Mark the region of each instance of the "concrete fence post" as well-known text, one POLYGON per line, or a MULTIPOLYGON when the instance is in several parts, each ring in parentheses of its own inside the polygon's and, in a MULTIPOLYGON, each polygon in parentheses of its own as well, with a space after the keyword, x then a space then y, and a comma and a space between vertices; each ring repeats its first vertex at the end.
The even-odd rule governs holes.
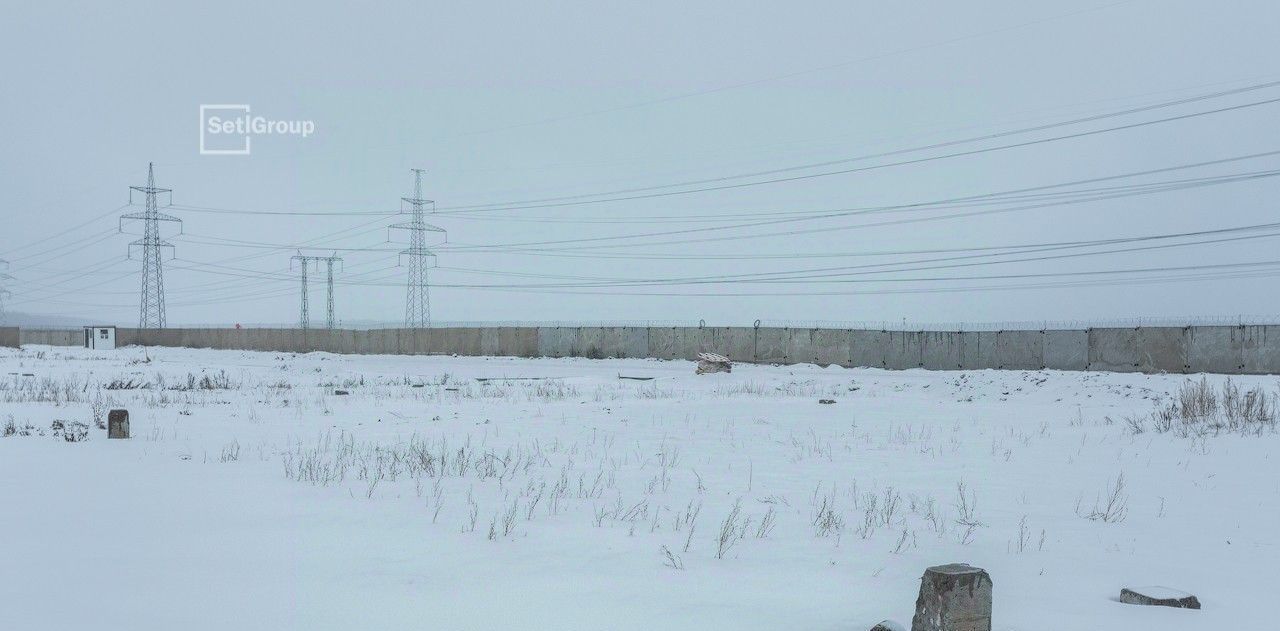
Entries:
POLYGON ((985 570, 961 562, 927 568, 921 580, 921 585, 912 624, 911 631, 991 631, 992 595, 992 581, 985 570))

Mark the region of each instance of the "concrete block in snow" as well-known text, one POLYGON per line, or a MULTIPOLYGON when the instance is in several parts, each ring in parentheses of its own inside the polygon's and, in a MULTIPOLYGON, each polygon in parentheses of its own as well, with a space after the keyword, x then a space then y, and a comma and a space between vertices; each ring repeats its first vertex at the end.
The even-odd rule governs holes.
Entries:
POLYGON ((130 437, 129 416, 127 410, 119 409, 109 411, 108 418, 108 439, 127 439, 130 437))
POLYGON ((992 581, 985 570, 961 562, 927 568, 923 576, 912 624, 911 631, 991 631, 992 591, 992 581))

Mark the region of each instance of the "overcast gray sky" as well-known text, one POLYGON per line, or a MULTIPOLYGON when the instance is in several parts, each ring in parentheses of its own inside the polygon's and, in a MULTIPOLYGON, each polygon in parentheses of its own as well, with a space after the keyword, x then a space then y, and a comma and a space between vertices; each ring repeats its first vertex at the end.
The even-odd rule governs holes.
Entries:
MULTIPOLYGON (((165 274, 169 323, 290 323, 298 318, 298 281, 289 259, 300 244, 309 255, 346 247, 336 298, 340 320, 403 320, 405 269, 394 267, 406 236, 385 230, 397 217, 350 213, 396 212, 412 186, 411 167, 427 168, 425 193, 441 209, 427 221, 448 230, 430 277, 434 320, 692 320, 743 325, 754 320, 955 322, 1280 313, 1274 266, 1204 267, 1276 260, 1277 239, 1264 230, 1229 233, 1231 241, 1103 254, 1135 243, 997 256, 977 248, 1145 237, 1274 223, 1277 155, 1049 190, 1057 197, 815 218, 816 212, 909 205, 1111 176, 1280 150, 1276 127, 1275 87, 1030 133, 755 177, 739 176, 954 141, 1275 81, 1280 4, 1264 1, 846 2, 451 3, 417 2, 322 6, 317 3, 9 3, 0 22, 1 257, 10 260, 8 310, 136 323, 140 263, 125 256, 141 225, 114 234, 130 185, 143 185, 150 160, 184 224, 165 274), (199 155, 200 104, 242 104, 264 118, 314 121, 313 136, 256 136, 248 156, 199 155), (1138 123, 1151 124, 1019 147, 969 152, 1138 123), (1061 193, 1112 186, 1110 199, 1081 200, 1061 193), (1134 185, 1175 181, 1171 191, 1137 190, 1134 185), (1158 123, 1152 121, 1237 106, 1241 108, 1158 123), (870 166, 870 170, 759 183, 870 166), (888 166, 962 151, 968 155, 888 166), (1041 276, 1104 270, 1108 275, 1041 276), (713 183, 651 189, 720 177, 713 183)), ((314 320, 322 319, 324 286, 311 287, 314 320)))

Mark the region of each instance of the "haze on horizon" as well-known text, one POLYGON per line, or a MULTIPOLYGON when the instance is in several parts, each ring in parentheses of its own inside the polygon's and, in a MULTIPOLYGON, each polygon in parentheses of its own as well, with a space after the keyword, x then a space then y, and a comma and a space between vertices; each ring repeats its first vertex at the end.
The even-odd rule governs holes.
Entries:
MULTIPOLYGON (((22 3, 7 7, 0 32, 5 88, 0 90, 1 258, 9 260, 7 310, 131 325, 138 321, 139 253, 126 257, 141 225, 117 220, 154 161, 158 186, 173 188, 171 213, 184 221, 164 273, 169 324, 296 323, 300 288, 294 253, 343 256, 335 307, 342 322, 401 322, 405 306, 404 233, 387 229, 412 191, 411 168, 426 168, 424 195, 437 203, 429 222, 447 231, 430 277, 434 321, 639 320, 750 324, 753 320, 967 322, 1279 314, 1274 202, 1280 163, 1275 86, 1066 126, 906 153, 897 152, 1274 82, 1279 5, 1269 2, 1131 1, 1074 3, 979 0, 975 2, 805 2, 750 7, 728 2, 561 3, 553 10, 526 3, 380 3, 376 9, 295 2, 200 5, 22 3), (200 105, 247 104, 265 118, 314 121, 314 135, 254 136, 250 155, 200 155, 200 105), (1036 188, 997 203, 918 204, 1036 188), (1113 176, 1209 162, 1218 163, 1118 180, 1113 176)), ((323 318, 324 277, 311 273, 312 322, 323 318)))

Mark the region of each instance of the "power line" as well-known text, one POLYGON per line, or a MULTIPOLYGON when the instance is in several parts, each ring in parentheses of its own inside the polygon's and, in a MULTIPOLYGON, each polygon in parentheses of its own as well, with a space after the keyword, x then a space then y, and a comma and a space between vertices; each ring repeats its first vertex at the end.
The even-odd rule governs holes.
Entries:
MULTIPOLYGON (((998 192, 913 203, 866 208, 838 209, 825 214, 718 226, 638 233, 611 236, 468 246, 454 246, 446 248, 450 251, 479 250, 516 250, 529 246, 563 245, 712 232, 813 221, 859 215, 947 209, 946 205, 979 201, 998 201, 1008 196, 1145 176, 1280 155, 1280 150, 1200 162, 998 192)), ((1029 209, 1161 192, 1166 189, 1156 188, 1163 184, 1174 190, 1276 176, 1280 171, 1273 170, 1230 175, 1189 181, 1134 185, 1103 195, 968 213, 960 213, 911 221, 927 221, 1029 209)), ((629 244, 588 245, 565 249, 586 250, 590 249, 632 247, 639 245, 665 245, 715 241, 748 239, 850 229, 878 225, 889 225, 902 222, 882 222, 868 224, 701 239, 629 244)))
MULTIPOLYGON (((1271 232, 1266 234, 1198 240, 1190 242, 1126 248, 1021 259, 974 262, 968 261, 976 256, 963 256, 837 268, 754 274, 658 279, 598 279, 606 282, 591 283, 522 285, 439 284, 440 287, 475 289, 569 289, 586 288, 664 286, 684 284, 731 284, 791 281, 810 283, 847 282, 838 278, 851 275, 896 273, 910 271, 948 269, 1015 262, 1125 253, 1167 248, 1200 245, 1278 236, 1280 232, 1271 232), (956 264, 921 267, 901 267, 919 262, 966 261, 956 264), (899 268, 859 272, 842 270, 897 266, 899 268), (793 275, 817 271, 840 271, 797 278, 793 275), (760 276, 790 274, 792 278, 759 278, 760 276)), ((1152 235, 1130 238, 1125 241, 1134 242, 1202 235, 1219 235, 1255 229, 1280 228, 1278 223, 1165 235, 1152 235)), ((545 278, 583 278, 487 270, 470 270, 463 268, 447 268, 453 271, 545 278)), ((946 277, 929 279, 889 279, 879 278, 855 282, 918 282, 925 280, 970 279, 974 277, 946 277)), ((1018 255, 1064 248, 1058 247, 977 256, 1002 256, 1018 255)), ((392 286, 392 284, 375 282, 348 282, 343 284, 370 286, 392 286)), ((255 274, 232 274, 227 275, 249 278, 260 278, 255 274)), ((1091 246, 1108 240, 1087 243, 1091 246)), ((1130 274, 1134 270, 1119 270, 1130 274)))
MULTIPOLYGON (((10 254, 30 248, 45 243, 74 231, 102 220, 112 215, 129 206, 129 204, 124 204, 94 217, 82 223, 78 224, 47 237, 33 241, 27 242, 20 246, 7 251, 6 254, 10 254)), ((22 257, 11 260, 21 260, 22 257)), ((112 230, 112 234, 116 233, 112 230)))
POLYGON ((1280 99, 1269 99, 1208 110, 1040 139, 870 166, 750 182, 641 195, 628 194, 707 184, 806 170, 937 149, 1065 127, 1245 93, 1280 86, 1280 81, 1271 81, 1218 92, 1064 121, 909 148, 755 172, 666 184, 568 196, 456 206, 437 208, 439 212, 451 214, 467 212, 492 212, 603 203, 713 191, 802 180, 926 162, 991 152, 1132 129, 1272 104, 1280 99), (587 198, 613 196, 602 199, 587 198))
POLYGON ((392 211, 333 211, 328 212, 316 211, 266 211, 186 205, 174 205, 173 208, 190 212, 213 214, 251 215, 264 216, 292 216, 325 217, 370 216, 389 217, 399 213, 392 211))

